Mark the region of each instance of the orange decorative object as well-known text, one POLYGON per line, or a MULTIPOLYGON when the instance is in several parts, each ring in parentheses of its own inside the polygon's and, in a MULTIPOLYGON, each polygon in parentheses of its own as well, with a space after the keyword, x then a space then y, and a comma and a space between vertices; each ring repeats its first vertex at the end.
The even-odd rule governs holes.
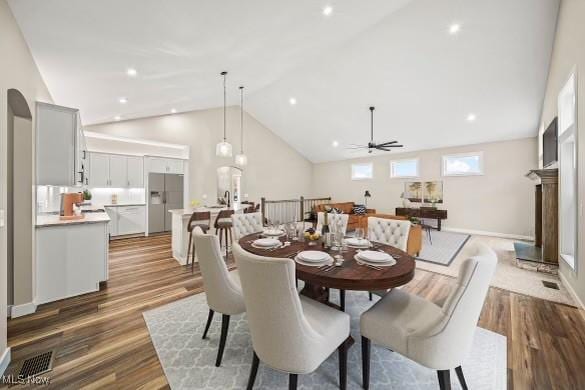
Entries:
POLYGON ((81 204, 83 201, 83 193, 62 193, 61 196, 61 201, 60 220, 69 220, 82 219, 85 217, 83 214, 79 215, 75 215, 73 207, 74 204, 81 204))

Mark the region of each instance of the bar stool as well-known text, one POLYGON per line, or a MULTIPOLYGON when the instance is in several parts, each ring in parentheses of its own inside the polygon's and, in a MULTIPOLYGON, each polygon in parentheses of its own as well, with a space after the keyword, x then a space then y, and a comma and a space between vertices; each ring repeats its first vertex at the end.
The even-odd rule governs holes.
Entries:
POLYGON ((215 221, 214 226, 216 235, 219 235, 220 247, 221 247, 224 235, 225 237, 225 243, 226 251, 225 249, 226 260, 227 262, 228 250, 229 245, 233 242, 232 237, 232 225, 231 215, 235 213, 233 209, 228 209, 226 210, 221 210, 218 214, 215 221), (228 234, 229 236, 229 244, 228 243, 228 234))
POLYGON ((187 230, 189 235, 189 239, 188 248, 186 259, 186 264, 188 267, 190 254, 191 250, 193 250, 191 261, 192 271, 194 267, 195 253, 195 244, 192 237, 193 233, 193 229, 197 226, 199 226, 205 234, 210 228, 211 213, 208 211, 204 212, 193 212, 187 225, 187 230))

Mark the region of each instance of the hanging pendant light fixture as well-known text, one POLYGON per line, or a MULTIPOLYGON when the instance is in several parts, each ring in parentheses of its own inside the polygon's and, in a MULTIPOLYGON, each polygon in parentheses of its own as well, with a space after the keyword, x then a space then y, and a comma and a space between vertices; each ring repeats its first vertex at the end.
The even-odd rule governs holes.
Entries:
POLYGON ((216 155, 219 157, 232 157, 232 145, 227 142, 226 123, 226 111, 227 107, 226 96, 226 79, 227 71, 220 72, 223 77, 223 140, 216 145, 216 155))
POLYGON ((240 104, 241 110, 240 120, 241 130, 241 146, 240 153, 235 156, 235 164, 239 166, 245 166, 247 163, 247 157, 244 153, 244 112, 243 103, 244 99, 243 94, 244 87, 240 85, 240 96, 241 100, 240 104))

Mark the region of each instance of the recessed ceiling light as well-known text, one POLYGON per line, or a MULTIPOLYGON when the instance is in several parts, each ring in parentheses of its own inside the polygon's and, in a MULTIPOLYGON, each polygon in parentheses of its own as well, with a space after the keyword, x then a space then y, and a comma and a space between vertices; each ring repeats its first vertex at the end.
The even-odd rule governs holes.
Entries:
POLYGON ((328 5, 324 7, 322 11, 323 15, 328 16, 332 14, 333 8, 332 6, 328 5))
POLYGON ((473 113, 469 113, 471 114, 468 114, 466 119, 470 122, 474 122, 477 118, 475 114, 473 113))
POLYGON ((336 148, 337 147, 339 146, 339 142, 335 140, 335 141, 332 142, 332 146, 336 148))
POLYGON ((120 121, 121 120, 121 116, 117 115, 119 116, 115 116, 114 119, 116 121, 120 121))
POLYGON ((128 68, 126 73, 127 73, 128 76, 133 77, 137 76, 137 70, 133 68, 128 68))
POLYGON ((172 108, 171 111, 172 114, 174 114, 178 111, 174 108, 172 108))
POLYGON ((461 28, 461 25, 457 23, 454 23, 449 26, 449 33, 452 35, 454 35, 460 32, 461 28))
POLYGON ((128 100, 126 97, 123 97, 119 98, 119 103, 124 104, 125 104, 129 101, 128 100))
POLYGON ((296 105, 297 101, 296 98, 292 97, 289 99, 289 103, 292 105, 296 105))

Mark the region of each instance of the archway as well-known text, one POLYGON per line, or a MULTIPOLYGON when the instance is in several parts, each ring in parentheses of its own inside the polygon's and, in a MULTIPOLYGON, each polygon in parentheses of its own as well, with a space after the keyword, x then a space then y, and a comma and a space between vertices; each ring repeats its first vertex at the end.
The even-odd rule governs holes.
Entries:
POLYGON ((7 232, 8 304, 13 306, 13 310, 28 312, 26 308, 18 310, 21 305, 31 305, 33 300, 33 237, 34 233, 33 218, 33 171, 33 139, 33 132, 31 111, 27 102, 23 95, 17 89, 8 89, 7 94, 7 194, 6 222, 7 232))

